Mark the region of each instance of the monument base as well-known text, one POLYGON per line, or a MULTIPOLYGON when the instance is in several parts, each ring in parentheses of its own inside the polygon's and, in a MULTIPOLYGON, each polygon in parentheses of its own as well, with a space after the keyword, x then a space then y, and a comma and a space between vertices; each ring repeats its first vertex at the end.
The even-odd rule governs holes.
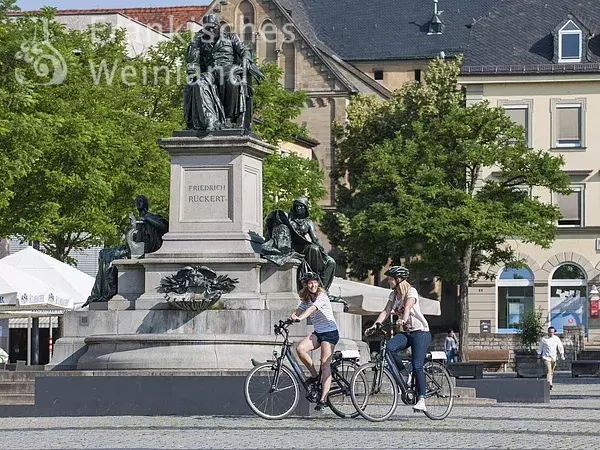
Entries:
MULTIPOLYGON (((271 357, 274 349, 278 349, 281 339, 273 334, 273 327, 278 321, 287 319, 297 304, 296 300, 285 301, 284 308, 256 310, 211 310, 200 313, 170 309, 132 310, 79 311, 65 313, 65 336, 56 341, 53 356, 46 370, 102 370, 183 369, 247 370, 252 368, 251 359, 265 360, 271 357)), ((361 340, 361 316, 344 313, 342 304, 333 304, 334 312, 340 331, 341 340, 335 349, 346 350, 360 350, 362 363, 369 360, 368 346, 361 340)), ((290 327, 290 333, 296 342, 312 332, 313 327, 305 321, 290 327)), ((318 362, 318 350, 313 357, 318 362)))

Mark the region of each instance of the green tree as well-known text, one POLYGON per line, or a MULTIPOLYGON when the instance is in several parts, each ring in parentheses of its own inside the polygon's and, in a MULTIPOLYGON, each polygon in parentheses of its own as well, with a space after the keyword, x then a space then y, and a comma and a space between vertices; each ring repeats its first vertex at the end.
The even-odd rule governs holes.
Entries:
POLYGON ((263 211, 264 215, 275 209, 281 209, 288 210, 296 198, 301 195, 305 195, 311 202, 310 212, 312 219, 319 221, 323 216, 323 211, 318 202, 327 193, 323 184, 324 170, 320 168, 316 160, 306 158, 293 154, 283 156, 279 154, 269 155, 264 161, 263 170, 263 211))
POLYGON ((265 63, 260 67, 266 78, 258 85, 255 85, 255 114, 259 120, 254 127, 254 131, 264 140, 273 145, 277 145, 282 141, 291 141, 298 137, 306 135, 306 128, 293 121, 300 115, 306 96, 306 91, 290 91, 285 89, 280 81, 283 71, 276 63, 265 63))
POLYGON ((524 314, 522 320, 517 326, 519 339, 523 350, 533 353, 535 352, 534 348, 537 345, 544 330, 543 313, 539 310, 527 309, 524 314))
POLYGON ((405 261, 417 272, 426 270, 460 286, 460 357, 467 360, 469 311, 468 306, 468 286, 473 279, 487 275, 487 268, 494 264, 519 265, 507 241, 514 238, 548 248, 554 239, 556 222, 560 217, 558 208, 528 194, 533 186, 555 192, 569 193, 569 179, 561 170, 563 160, 544 151, 527 148, 523 138, 523 129, 513 123, 502 108, 495 108, 484 102, 465 107, 464 92, 456 88, 461 61, 435 61, 431 63, 423 84, 411 83, 395 93, 389 101, 379 102, 361 96, 352 102, 348 111, 349 123, 340 132, 337 177, 347 176, 348 184, 339 185, 337 199, 338 217, 328 221, 326 229, 335 245, 341 245, 352 268, 358 276, 365 276, 369 270, 378 270, 391 259, 396 262, 405 261), (483 169, 494 167, 494 176, 482 177, 483 169))
POLYGON ((53 54, 62 57, 68 74, 61 82, 47 84, 52 75, 24 72, 21 83, 35 94, 35 113, 43 117, 43 127, 47 136, 44 140, 33 139, 15 131, 20 143, 35 148, 34 161, 25 175, 14 181, 12 198, 1 219, 0 226, 2 236, 13 235, 24 240, 38 240, 45 251, 58 259, 68 261, 70 251, 101 243, 112 244, 120 239, 127 212, 131 211, 135 195, 144 192, 153 200, 153 209, 165 213, 168 203, 169 169, 168 156, 157 147, 157 139, 182 126, 170 115, 152 114, 156 106, 156 95, 150 100, 144 94, 147 89, 142 82, 142 67, 149 60, 140 58, 132 59, 127 57, 125 32, 100 25, 86 31, 69 30, 53 20, 54 10, 47 9, 40 15, 22 17, 11 21, 22 25, 21 32, 14 39, 26 42, 48 30, 51 42, 41 41, 42 55, 53 54), (130 76, 120 76, 127 64, 130 76))
POLYGON ((9 19, 8 13, 18 10, 13 0, 0 0, 0 165, 1 169, 0 184, 0 217, 4 213, 14 195, 14 185, 16 181, 28 173, 40 152, 36 143, 45 141, 48 137, 45 126, 46 117, 36 109, 38 97, 33 87, 18 82, 15 74, 22 74, 28 71, 29 66, 23 58, 15 58, 22 52, 21 45, 28 41, 23 40, 23 36, 33 32, 34 27, 31 20, 25 20, 17 21, 9 19))

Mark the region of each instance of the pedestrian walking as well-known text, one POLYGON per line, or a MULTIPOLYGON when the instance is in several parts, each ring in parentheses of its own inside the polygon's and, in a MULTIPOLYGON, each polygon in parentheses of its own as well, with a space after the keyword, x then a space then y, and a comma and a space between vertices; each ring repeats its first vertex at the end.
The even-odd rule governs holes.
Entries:
POLYGON ((547 373, 547 382, 548 380, 550 390, 552 390, 553 384, 553 376, 556 366, 558 357, 560 354, 561 359, 565 361, 564 349, 563 345, 559 337, 555 335, 556 329, 552 326, 548 328, 548 335, 541 338, 539 345, 537 355, 538 362, 539 364, 543 358, 547 373))

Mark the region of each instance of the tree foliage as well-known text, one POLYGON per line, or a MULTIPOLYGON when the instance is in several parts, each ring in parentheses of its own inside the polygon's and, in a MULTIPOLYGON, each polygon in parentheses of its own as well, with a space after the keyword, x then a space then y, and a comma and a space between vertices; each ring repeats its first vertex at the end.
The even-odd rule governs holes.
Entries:
POLYGON ((346 177, 347 183, 340 184, 336 201, 338 212, 326 222, 326 229, 333 244, 341 247, 356 275, 363 277, 371 270, 378 270, 390 261, 407 261, 415 271, 427 271, 461 286, 461 359, 466 357, 468 329, 468 285, 470 280, 485 275, 487 267, 497 264, 518 264, 508 241, 514 238, 548 248, 554 239, 555 225, 560 216, 557 207, 528 194, 532 187, 568 194, 569 179, 561 170, 563 160, 544 151, 526 148, 523 136, 523 128, 513 123, 504 110, 482 102, 465 107, 465 93, 456 87, 461 62, 436 60, 430 64, 423 84, 411 83, 396 92, 389 101, 381 102, 368 97, 359 97, 350 103, 347 126, 338 129, 337 179, 346 177), (494 174, 484 178, 484 169, 494 167, 494 174))
POLYGON ((521 321, 518 326, 518 334, 520 343, 523 349, 532 352, 535 346, 537 345, 544 330, 543 313, 539 310, 527 309, 524 313, 521 321))
POLYGON ((128 58, 125 31, 98 25, 85 31, 70 30, 52 20, 55 11, 47 9, 41 15, 27 16, 8 21, 3 25, 15 28, 15 39, 39 48, 38 58, 48 55, 62 58, 67 77, 56 83, 48 83, 57 67, 50 66, 49 74, 34 72, 29 66, 20 83, 34 92, 36 114, 43 117, 44 140, 38 140, 17 132, 18 144, 36 148, 34 163, 14 183, 13 196, 1 219, 2 235, 13 235, 24 240, 37 240, 48 253, 61 260, 68 260, 70 250, 103 243, 112 244, 120 239, 127 214, 131 210, 136 193, 144 192, 152 199, 153 209, 164 213, 167 209, 169 180, 168 157, 157 145, 158 138, 167 135, 180 126, 181 119, 168 114, 156 114, 160 102, 167 103, 166 109, 174 107, 171 97, 165 100, 156 95, 148 95, 148 87, 143 82, 143 66, 160 54, 161 48, 144 58, 128 58), (100 76, 103 66, 107 70, 100 76))
POLYGON ((0 0, 0 166, 1 170, 0 183, 0 213, 6 208, 14 195, 14 184, 17 180, 28 172, 41 152, 36 144, 48 139, 45 126, 46 116, 37 109, 38 96, 32 86, 25 85, 18 82, 14 74, 26 72, 29 66, 23 59, 14 58, 21 50, 23 33, 32 29, 31 21, 13 21, 9 19, 8 13, 17 10, 13 0, 0 0))
POLYGON ((255 125, 254 130, 262 139, 271 144, 277 145, 282 141, 291 141, 298 137, 307 135, 305 127, 293 121, 299 116, 306 97, 306 91, 290 91, 284 88, 280 80, 284 71, 272 62, 261 65, 261 71, 265 74, 265 78, 260 84, 255 86, 255 113, 259 120, 255 125))
POLYGON ((323 185, 324 173, 316 160, 302 157, 292 153, 285 156, 278 154, 269 155, 264 161, 263 172, 263 211, 264 215, 275 209, 289 210, 294 200, 299 196, 304 195, 310 200, 310 217, 318 221, 323 217, 323 211, 318 202, 327 192, 323 185))

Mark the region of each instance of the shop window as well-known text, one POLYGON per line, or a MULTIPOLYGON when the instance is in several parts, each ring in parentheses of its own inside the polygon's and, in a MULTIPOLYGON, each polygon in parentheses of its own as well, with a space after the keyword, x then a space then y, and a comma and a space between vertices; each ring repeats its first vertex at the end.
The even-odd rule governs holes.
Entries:
POLYGON ((498 294, 498 306, 497 310, 498 328, 499 333, 516 332, 519 323, 521 323, 525 311, 533 310, 534 306, 534 294, 533 285, 534 279, 532 271, 527 267, 520 268, 505 268, 500 275, 497 282, 498 294))
POLYGON ((573 326, 578 325, 582 325, 587 326, 586 320, 587 278, 586 274, 582 268, 575 264, 571 263, 566 263, 558 267, 553 274, 550 283, 550 323, 558 332, 562 332, 565 325, 573 326))

